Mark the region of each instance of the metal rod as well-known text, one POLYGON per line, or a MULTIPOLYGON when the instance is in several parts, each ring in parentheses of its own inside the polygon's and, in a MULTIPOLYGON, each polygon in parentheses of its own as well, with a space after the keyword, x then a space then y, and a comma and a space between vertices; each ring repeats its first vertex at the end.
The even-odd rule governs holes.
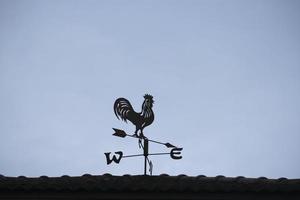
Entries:
MULTIPOLYGON (((159 144, 166 145, 165 143, 153 140, 149 139, 147 139, 148 141, 159 144)), ((134 138, 140 139, 144 139, 137 136, 127 134, 127 136, 134 138)))
POLYGON ((131 155, 123 156, 123 158, 131 157, 144 156, 144 154, 134 154, 136 155, 131 155))
POLYGON ((150 153, 152 154, 147 154, 150 155, 166 155, 171 153, 150 153))
POLYGON ((147 163, 148 149, 149 148, 148 144, 148 140, 144 138, 143 140, 144 142, 143 151, 144 149, 144 175, 147 175, 147 163))
POLYGON ((160 144, 165 145, 165 143, 159 142, 154 140, 148 139, 148 141, 155 143, 156 143, 160 144))
POLYGON ((126 136, 135 138, 140 139, 139 137, 132 135, 126 134, 126 136))
MULTIPOLYGON (((147 155, 151 156, 166 155, 171 154, 169 153, 150 153, 147 155)), ((127 158, 140 156, 144 156, 144 154, 137 154, 133 155, 123 156, 123 158, 127 158)), ((148 160, 148 157, 147 158, 148 160)))
MULTIPOLYGON (((123 158, 134 157, 140 156, 144 156, 144 154, 134 154, 136 155, 131 155, 123 156, 123 158)), ((151 154, 147 154, 150 155, 168 155, 171 153, 149 153, 151 154)))
POLYGON ((146 173, 147 169, 147 156, 145 156, 144 165, 144 175, 147 175, 147 171, 146 173))

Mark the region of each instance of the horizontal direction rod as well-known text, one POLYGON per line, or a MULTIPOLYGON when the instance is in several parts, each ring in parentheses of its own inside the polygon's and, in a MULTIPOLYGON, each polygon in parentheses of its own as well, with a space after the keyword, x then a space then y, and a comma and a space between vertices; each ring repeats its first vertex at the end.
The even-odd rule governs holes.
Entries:
POLYGON ((123 158, 133 157, 144 156, 144 154, 134 154, 136 155, 131 155, 123 156, 123 158))
POLYGON ((171 153, 150 153, 152 154, 147 154, 150 155, 169 155, 171 153))
MULTIPOLYGON (((123 158, 133 157, 144 156, 144 154, 134 154, 136 155, 131 155, 123 156, 123 158)), ((152 153, 148 154, 149 156, 156 155, 168 155, 171 153, 152 153)))

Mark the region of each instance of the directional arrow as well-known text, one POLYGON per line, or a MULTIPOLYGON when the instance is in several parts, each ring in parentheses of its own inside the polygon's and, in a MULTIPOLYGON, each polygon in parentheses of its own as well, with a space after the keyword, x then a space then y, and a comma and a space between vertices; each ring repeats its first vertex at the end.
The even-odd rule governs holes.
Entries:
MULTIPOLYGON (((112 134, 115 136, 120 137, 122 137, 123 138, 127 136, 139 139, 143 139, 143 138, 138 136, 134 134, 135 135, 129 135, 123 130, 114 128, 112 129, 116 132, 112 134)), ((157 141, 149 139, 147 139, 148 141, 159 144, 164 145, 168 148, 175 148, 177 147, 169 143, 164 143, 157 141)))

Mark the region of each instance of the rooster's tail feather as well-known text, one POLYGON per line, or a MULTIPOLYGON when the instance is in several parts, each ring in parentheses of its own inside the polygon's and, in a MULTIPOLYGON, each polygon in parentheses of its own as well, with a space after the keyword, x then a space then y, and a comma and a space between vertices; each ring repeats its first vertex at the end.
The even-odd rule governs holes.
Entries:
POLYGON ((128 118, 130 112, 134 111, 132 106, 128 100, 124 98, 119 98, 115 101, 114 106, 114 111, 117 118, 120 119, 120 117, 123 121, 127 122, 128 118))

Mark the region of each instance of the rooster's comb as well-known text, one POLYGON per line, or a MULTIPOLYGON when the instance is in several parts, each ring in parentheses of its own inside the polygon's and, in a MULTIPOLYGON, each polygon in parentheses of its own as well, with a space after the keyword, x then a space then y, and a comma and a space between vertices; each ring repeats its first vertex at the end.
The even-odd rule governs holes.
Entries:
POLYGON ((147 94, 145 94, 144 97, 146 99, 151 99, 152 101, 153 97, 154 96, 147 94))

